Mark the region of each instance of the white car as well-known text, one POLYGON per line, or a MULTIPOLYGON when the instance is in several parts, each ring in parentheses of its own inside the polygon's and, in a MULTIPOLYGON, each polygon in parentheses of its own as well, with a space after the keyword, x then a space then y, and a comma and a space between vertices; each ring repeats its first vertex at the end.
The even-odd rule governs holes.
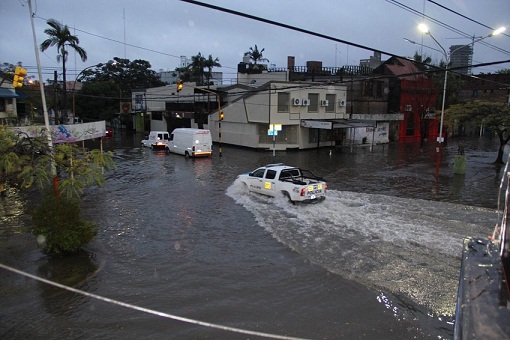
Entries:
POLYGON ((327 185, 321 178, 314 175, 310 172, 299 168, 281 164, 270 164, 250 172, 239 175, 238 180, 242 182, 246 190, 257 193, 273 197, 281 193, 288 198, 290 202, 313 202, 325 200, 327 185))

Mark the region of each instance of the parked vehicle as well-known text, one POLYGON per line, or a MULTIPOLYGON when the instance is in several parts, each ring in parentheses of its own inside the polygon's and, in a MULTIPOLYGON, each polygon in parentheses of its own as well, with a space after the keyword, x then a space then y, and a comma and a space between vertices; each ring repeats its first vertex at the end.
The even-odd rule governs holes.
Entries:
POLYGON ((166 131, 151 131, 147 137, 147 138, 141 141, 141 144, 146 147, 149 147, 153 149, 158 148, 166 148, 169 138, 169 133, 166 131))
POLYGON ((211 134, 209 130, 189 128, 178 128, 173 130, 171 134, 168 142, 165 148, 169 152, 183 155, 186 157, 208 157, 212 155, 212 141, 211 134))
POLYGON ((287 197, 292 203, 297 202, 313 202, 325 200, 327 185, 322 178, 316 176, 309 171, 279 163, 280 164, 270 164, 247 173, 239 175, 238 178, 249 192, 253 192, 274 197, 280 193, 287 197))

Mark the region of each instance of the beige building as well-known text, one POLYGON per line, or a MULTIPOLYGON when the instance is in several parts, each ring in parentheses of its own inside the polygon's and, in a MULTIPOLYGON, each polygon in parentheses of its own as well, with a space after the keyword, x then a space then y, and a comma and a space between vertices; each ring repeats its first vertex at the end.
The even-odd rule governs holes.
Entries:
POLYGON ((208 128, 212 131, 213 140, 218 142, 221 131, 221 142, 236 145, 254 148, 282 150, 289 149, 303 149, 334 145, 335 141, 341 140, 342 136, 339 130, 334 129, 335 120, 342 120, 346 118, 346 87, 342 85, 329 85, 314 83, 300 83, 271 81, 259 87, 252 87, 247 90, 242 87, 230 87, 227 93, 227 105, 221 108, 224 117, 221 122, 217 111, 209 116, 208 128))

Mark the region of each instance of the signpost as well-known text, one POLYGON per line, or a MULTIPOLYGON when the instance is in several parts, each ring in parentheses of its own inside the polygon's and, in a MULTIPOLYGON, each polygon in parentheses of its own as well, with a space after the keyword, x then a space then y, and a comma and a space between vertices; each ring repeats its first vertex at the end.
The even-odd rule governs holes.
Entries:
POLYGON ((269 127, 268 132, 268 136, 273 136, 273 156, 275 156, 275 139, 278 134, 279 133, 277 132, 282 130, 282 124, 270 124, 269 127))

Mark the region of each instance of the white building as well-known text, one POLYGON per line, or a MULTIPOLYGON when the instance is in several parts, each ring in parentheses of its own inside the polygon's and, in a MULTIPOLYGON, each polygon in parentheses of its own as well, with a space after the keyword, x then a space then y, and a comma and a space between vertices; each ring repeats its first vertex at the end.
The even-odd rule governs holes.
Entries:
POLYGON ((219 142, 221 122, 221 142, 223 143, 255 148, 280 150, 291 149, 303 149, 334 145, 336 141, 341 141, 342 133, 334 128, 335 121, 345 120, 346 87, 342 85, 330 85, 311 83, 275 82, 271 81, 259 87, 252 87, 247 90, 243 87, 229 87, 227 94, 228 101, 227 105, 221 108, 224 118, 220 122, 217 111, 210 116, 208 127, 211 131, 214 141, 219 142))

